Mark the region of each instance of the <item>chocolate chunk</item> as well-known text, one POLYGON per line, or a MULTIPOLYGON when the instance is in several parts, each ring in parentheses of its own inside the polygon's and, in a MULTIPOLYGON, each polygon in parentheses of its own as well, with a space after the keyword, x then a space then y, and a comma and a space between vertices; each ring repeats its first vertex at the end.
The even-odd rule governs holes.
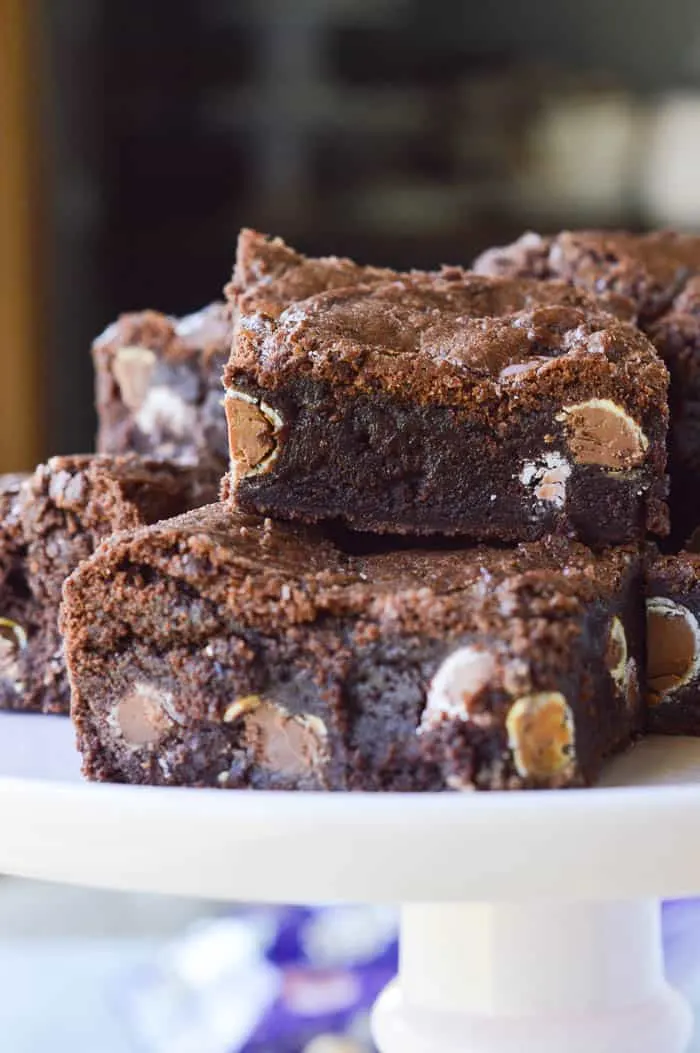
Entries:
POLYGON ((256 472, 261 472, 270 466, 277 452, 276 436, 282 425, 282 418, 271 407, 264 405, 242 392, 230 390, 226 392, 225 406, 229 432, 229 447, 237 478, 256 472))
POLYGON ((506 719, 509 746, 512 752, 516 769, 522 777, 536 780, 549 780, 555 777, 565 779, 575 763, 574 752, 575 731, 572 712, 564 696, 558 692, 542 692, 518 699, 511 708, 506 719))
POLYGON ((538 500, 552 505, 557 508, 563 508, 566 502, 566 484, 571 474, 572 468, 566 459, 558 452, 553 451, 544 455, 542 461, 536 462, 527 462, 523 467, 519 476, 521 482, 528 487, 532 487, 534 495, 538 500))
POLYGON ((639 466, 643 461, 648 445, 648 440, 637 423, 619 406, 610 400, 596 398, 576 405, 565 407, 557 419, 566 423, 568 434, 568 444, 577 463, 600 466, 620 470, 627 470, 639 466))
POLYGON ((700 630, 694 616, 687 608, 664 597, 652 597, 647 602, 647 674, 648 700, 653 706, 697 676, 700 660, 700 630))
POLYGON ((155 353, 151 350, 141 347, 127 346, 117 350, 112 367, 114 376, 119 386, 122 399, 128 409, 135 412, 139 410, 145 400, 157 361, 155 353))
POLYGON ((124 741, 131 746, 155 745, 166 734, 172 723, 164 707, 171 707, 171 699, 161 691, 147 684, 136 684, 130 692, 122 698, 116 706, 113 719, 124 741))
POLYGON ((442 664, 432 680, 428 691, 426 708, 423 715, 423 726, 429 725, 444 716, 454 718, 469 719, 472 706, 493 682, 497 672, 497 664, 494 656, 488 651, 466 646, 452 653, 442 664))
POLYGON ((255 763, 262 767, 288 777, 298 777, 311 774, 318 770, 324 761, 326 730, 322 721, 311 715, 292 715, 282 707, 264 701, 243 717, 245 726, 244 741, 253 754, 255 763))

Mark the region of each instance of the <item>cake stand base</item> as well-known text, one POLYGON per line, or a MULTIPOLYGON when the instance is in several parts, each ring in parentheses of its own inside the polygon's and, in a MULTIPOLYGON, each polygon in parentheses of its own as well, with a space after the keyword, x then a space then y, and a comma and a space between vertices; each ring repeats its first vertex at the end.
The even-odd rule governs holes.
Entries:
POLYGON ((659 902, 645 900, 626 902, 598 902, 505 904, 476 903, 407 905, 402 910, 399 978, 382 994, 373 1015, 373 1034, 381 1053, 563 1053, 684 1053, 691 1035, 691 1013, 681 997, 664 981, 659 902))

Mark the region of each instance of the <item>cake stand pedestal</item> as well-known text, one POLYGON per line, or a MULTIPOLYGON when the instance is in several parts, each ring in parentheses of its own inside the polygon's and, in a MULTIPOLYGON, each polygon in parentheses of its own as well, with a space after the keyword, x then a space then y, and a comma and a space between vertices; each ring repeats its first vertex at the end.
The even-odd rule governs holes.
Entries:
POLYGON ((459 903, 403 906, 401 914, 400 977, 383 993, 374 1012, 373 1029, 381 1053, 651 1053, 682 1053, 687 1047, 692 1025, 689 1009, 664 980, 661 950, 660 905, 652 899, 626 902, 529 904, 459 903))
POLYGON ((663 978, 659 900, 700 894, 700 740, 648 740, 610 767, 601 786, 593 790, 534 793, 387 795, 270 793, 90 785, 80 782, 70 726, 66 720, 0 714, 0 872, 102 887, 264 902, 392 902, 401 904, 400 975, 381 997, 374 1012, 374 1031, 381 1053, 685 1053, 692 1025, 689 1009, 663 978))

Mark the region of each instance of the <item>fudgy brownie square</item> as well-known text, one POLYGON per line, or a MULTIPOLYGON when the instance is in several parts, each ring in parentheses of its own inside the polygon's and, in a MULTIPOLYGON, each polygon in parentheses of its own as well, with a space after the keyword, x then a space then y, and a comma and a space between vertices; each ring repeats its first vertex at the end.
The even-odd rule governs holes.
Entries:
POLYGON ((614 291, 630 298, 635 304, 640 324, 668 366, 670 374, 670 412, 669 457, 672 543, 680 547, 700 522, 700 236, 680 234, 668 231, 639 235, 620 232, 566 231, 546 239, 530 232, 511 245, 486 251, 474 264, 481 274, 564 279, 597 293, 614 291))
MULTIPOLYGON (((335 518, 356 529, 376 532, 461 535, 482 540, 532 540, 554 532, 601 546, 637 539, 647 529, 666 532, 665 479, 667 374, 649 342, 635 327, 603 310, 594 297, 565 283, 479 277, 455 269, 382 278, 373 273, 360 285, 358 269, 344 261, 306 261, 289 252, 288 265, 266 270, 250 264, 251 244, 245 242, 235 284, 237 320, 233 354, 224 374, 232 466, 229 495, 242 511, 310 522, 335 518), (320 284, 319 272, 328 278, 326 292, 309 292, 320 284)), ((630 317, 630 302, 612 296, 606 306, 630 317)))
POLYGON ((215 303, 194 314, 177 319, 152 311, 123 315, 94 342, 92 351, 96 374, 96 399, 99 425, 98 451, 114 455, 135 452, 146 456, 214 467, 223 474, 227 465, 228 451, 221 376, 231 348, 232 328, 230 308, 224 304, 215 303))
POLYGON ((374 790, 480 789, 570 786, 593 781, 605 757, 627 746, 641 727, 639 671, 644 654, 641 561, 637 547, 596 554, 579 544, 554 539, 511 549, 392 549, 362 552, 373 542, 345 534, 343 545, 312 528, 252 517, 218 504, 156 526, 113 536, 65 582, 62 621, 73 694, 73 716, 88 778, 154 784, 287 789, 374 790))
POLYGON ((649 730, 654 733, 699 735, 700 728, 700 554, 685 551, 675 555, 651 555, 647 573, 647 697, 649 730))
POLYGON ((69 712, 69 691, 57 621, 64 578, 92 552, 101 539, 113 531, 147 524, 211 501, 217 493, 217 475, 209 470, 145 461, 136 456, 118 458, 88 456, 56 457, 27 477, 5 477, 0 483, 0 702, 0 708, 65 713, 69 712))

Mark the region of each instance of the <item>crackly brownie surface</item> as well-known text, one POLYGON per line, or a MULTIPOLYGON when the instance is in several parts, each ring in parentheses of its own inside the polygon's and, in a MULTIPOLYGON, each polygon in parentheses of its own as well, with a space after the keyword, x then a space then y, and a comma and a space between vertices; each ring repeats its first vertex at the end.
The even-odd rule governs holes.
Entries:
POLYGON ((532 276, 545 279, 556 278, 571 281, 596 293, 615 292, 632 299, 643 323, 653 319, 666 310, 691 277, 700 271, 700 236, 680 234, 672 231, 661 231, 645 234, 636 234, 619 231, 564 231, 548 238, 529 232, 511 245, 488 250, 475 261, 475 271, 486 274, 532 276))
POLYGON ((348 258, 338 257, 309 258, 295 251, 280 238, 268 236, 244 227, 239 236, 233 279, 226 291, 232 303, 239 304, 245 313, 255 312, 267 317, 276 317, 289 305, 324 291, 366 283, 390 280, 398 276, 392 269, 359 265, 348 258))
MULTIPOLYGON (((327 290, 271 311, 275 275, 240 295, 234 352, 225 373, 227 411, 233 468, 230 489, 238 506, 248 511, 309 521, 337 518, 358 529, 380 532, 461 534, 481 539, 530 540, 554 531, 600 545, 636 538, 644 528, 665 532, 665 447, 667 374, 648 341, 635 327, 601 309, 594 297, 565 283, 487 278, 448 268, 436 275, 414 274, 327 290)), ((629 318, 631 304, 618 298, 609 303, 629 318)))
POLYGON ((0 511, 3 517, 0 527, 0 707, 66 713, 70 702, 57 619, 63 581, 93 551, 99 540, 115 530, 141 526, 209 502, 216 494, 217 476, 210 471, 144 460, 135 456, 117 458, 87 455, 55 458, 37 468, 33 475, 11 482, 12 503, 3 499, 3 488, 0 484, 0 511))
POLYGON ((647 695, 649 729, 654 733, 700 735, 700 554, 684 551, 676 555, 654 555, 650 561, 647 574, 647 695))
POLYGON ((543 278, 562 278, 596 292, 618 291, 634 300, 641 325, 669 367, 671 426, 669 437, 669 465, 671 480, 671 522, 674 542, 680 545, 700 522, 700 236, 665 231, 639 235, 621 232, 567 231, 547 239, 528 233, 512 245, 487 251, 474 263, 480 273, 518 276, 531 275, 543 278))
POLYGON ((226 423, 222 404, 221 373, 230 352, 232 333, 231 311, 226 304, 215 303, 194 314, 177 319, 152 311, 122 315, 93 344, 99 425, 98 448, 101 453, 120 454, 130 452, 194 464, 209 464, 223 472, 227 461, 226 423))
POLYGON ((299 789, 409 790, 567 786, 593 780, 604 757, 628 744, 640 727, 639 663, 643 655, 643 614, 639 559, 634 550, 620 549, 596 556, 580 545, 555 540, 510 550, 462 549, 362 551, 368 540, 353 538, 353 552, 316 530, 230 512, 220 504, 157 526, 112 537, 69 578, 64 590, 63 624, 73 691, 73 712, 86 773, 90 778, 141 783, 299 789))

